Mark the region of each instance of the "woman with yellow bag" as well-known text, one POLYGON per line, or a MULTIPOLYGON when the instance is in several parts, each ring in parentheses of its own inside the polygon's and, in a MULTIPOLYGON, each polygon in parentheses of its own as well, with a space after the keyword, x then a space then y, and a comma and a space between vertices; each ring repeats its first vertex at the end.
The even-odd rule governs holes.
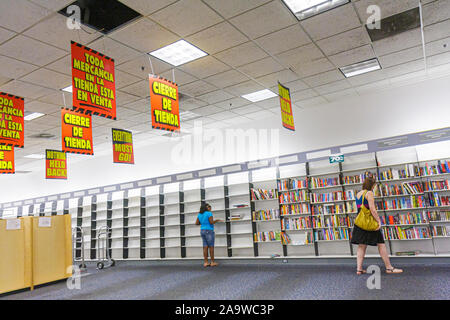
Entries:
POLYGON ((381 221, 375 206, 373 190, 376 182, 372 175, 367 175, 363 183, 362 189, 356 196, 356 203, 358 210, 358 215, 355 220, 355 224, 353 229, 351 243, 358 245, 357 254, 357 274, 360 275, 367 272, 362 267, 367 245, 374 246, 378 246, 379 253, 386 267, 386 272, 395 274, 404 272, 402 271, 404 270, 395 268, 391 265, 382 233, 380 229, 381 227, 381 221))

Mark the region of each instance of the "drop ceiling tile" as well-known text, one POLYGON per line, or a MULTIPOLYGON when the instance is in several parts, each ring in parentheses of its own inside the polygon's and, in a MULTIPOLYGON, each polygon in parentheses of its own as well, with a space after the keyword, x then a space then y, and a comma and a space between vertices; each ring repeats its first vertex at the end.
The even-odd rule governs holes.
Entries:
POLYGON ((213 54, 230 48, 248 41, 247 37, 246 37, 240 32, 230 24, 227 22, 223 22, 208 28, 186 38, 187 41, 201 49, 209 54, 213 54))
POLYGON ((298 80, 298 76, 293 72, 290 70, 283 70, 281 71, 272 73, 255 79, 257 82, 267 87, 271 87, 276 86, 278 85, 278 81, 284 84, 291 81, 298 80))
POLYGON ((279 106, 280 104, 280 100, 278 96, 276 97, 275 97, 263 100, 255 103, 257 105, 265 109, 274 108, 272 107, 279 106))
POLYGON ((49 104, 57 105, 60 107, 65 107, 64 102, 63 95, 64 93, 67 108, 71 107, 72 99, 72 95, 68 93, 62 92, 57 92, 51 91, 54 93, 49 93, 39 98, 38 100, 49 104))
POLYGON ((192 99, 187 99, 180 101, 180 108, 186 111, 188 111, 201 107, 208 105, 207 103, 200 100, 191 98, 192 99))
POLYGON ((181 0, 155 13, 150 16, 151 19, 157 22, 161 25, 183 37, 190 35, 209 27, 222 21, 223 19, 201 1, 199 0, 181 0))
POLYGON ((137 77, 127 73, 120 70, 115 70, 115 77, 116 89, 120 89, 124 87, 128 86, 135 83, 139 81, 141 81, 141 79, 137 77))
POLYGON ((18 60, 4 56, 0 56, 0 76, 16 79, 21 77, 37 69, 38 67, 28 63, 22 62, 18 60))
POLYGON ((88 43, 101 36, 95 30, 85 26, 80 30, 67 28, 67 17, 60 14, 56 14, 46 19, 45 19, 23 33, 24 35, 39 41, 52 45, 68 52, 71 50, 71 41, 78 42, 84 44, 88 43))
POLYGON ((134 102, 140 99, 140 97, 135 95, 132 95, 123 91, 119 90, 116 90, 116 95, 117 105, 126 105, 129 103, 134 102))
POLYGON ((215 120, 224 120, 233 118, 237 116, 236 113, 235 113, 228 111, 224 111, 222 112, 216 113, 209 116, 211 118, 215 120))
POLYGON ((56 48, 35 40, 21 35, 18 36, 8 41, 0 46, 0 54, 26 62, 41 66, 48 64, 66 55, 65 51, 56 48))
POLYGON ((277 31, 256 39, 255 40, 257 43, 270 53, 274 55, 295 48, 311 43, 311 41, 307 35, 303 30, 300 25, 296 24, 281 30, 277 31))
POLYGON ((436 41, 427 43, 426 46, 426 55, 429 56, 446 52, 450 52, 450 37, 448 38, 443 39, 436 41))
POLYGON ((358 27, 348 31, 316 42, 318 46, 327 56, 334 55, 340 53, 359 47, 366 45, 370 43, 370 38, 367 32, 364 27, 358 27))
POLYGON ((201 58, 183 65, 179 67, 179 69, 199 78, 204 78, 229 70, 230 68, 222 62, 211 56, 207 56, 202 58, 201 58))
POLYGON ((331 93, 327 94, 324 94, 323 97, 327 100, 332 102, 347 99, 353 97, 358 96, 358 94, 356 90, 352 88, 348 88, 350 89, 346 89, 331 93))
POLYGON ((364 85, 369 83, 378 82, 384 80, 386 77, 384 73, 384 70, 378 70, 376 71, 375 71, 348 78, 346 79, 354 86, 359 86, 364 85))
POLYGON ((227 50, 221 52, 215 55, 215 57, 229 65, 236 67, 261 59, 268 56, 267 54, 253 43, 252 42, 248 42, 243 44, 227 50))
POLYGON ((312 17, 300 22, 307 33, 311 36, 313 40, 320 40, 355 28, 361 26, 361 23, 351 3, 341 6, 312 17))
POLYGON ((317 97, 318 95, 319 94, 312 89, 307 89, 305 90, 299 91, 291 93, 291 100, 294 102, 300 101, 312 98, 313 97, 317 97))
POLYGON ((450 35, 450 19, 448 20, 424 27, 424 31, 425 41, 428 42, 437 40, 449 37, 450 35))
POLYGON ((127 6, 145 16, 146 16, 167 6, 177 1, 178 0, 154 0, 150 1, 146 0, 118 0, 127 6))
POLYGON ((250 114, 254 112, 262 111, 263 109, 263 108, 255 104, 251 104, 246 106, 233 109, 233 112, 237 114, 244 115, 250 114))
POLYGON ((328 57, 329 59, 337 68, 346 66, 364 61, 375 58, 375 55, 371 45, 366 45, 361 47, 353 49, 328 57))
POLYGON ((399 65, 391 67, 384 69, 384 71, 387 77, 391 78, 409 73, 417 71, 424 69, 424 63, 423 59, 419 59, 419 60, 409 62, 399 65))
POLYGON ((140 99, 136 101, 135 101, 125 104, 126 108, 135 110, 142 113, 149 112, 150 108, 151 108, 150 101, 149 99, 140 99))
POLYGON ((33 25, 48 15, 51 11, 28 1, 24 0, 2 0, 0 3, 0 26, 7 28, 16 32, 21 32, 33 25))
POLYGON ((321 58, 323 59, 313 60, 315 61, 300 64, 296 67, 293 67, 293 71, 301 77, 301 78, 310 76, 325 72, 336 68, 331 64, 327 58, 321 58))
POLYGON ((227 92, 223 90, 218 90, 216 91, 210 92, 206 94, 198 96, 198 100, 199 99, 206 102, 212 104, 216 104, 214 103, 224 101, 226 100, 234 97, 234 96, 227 92))
POLYGON ((378 5, 381 9, 382 19, 389 17, 393 15, 398 14, 411 9, 418 7, 418 0, 404 0, 400 1, 382 0, 361 0, 354 3, 354 4, 359 15, 364 24, 366 24, 368 19, 372 14, 372 10, 367 13, 367 8, 371 5, 378 5))
POLYGON ((345 79, 345 78, 342 73, 338 70, 332 70, 320 74, 305 78, 303 80, 305 83, 312 87, 314 87, 322 85, 340 80, 345 79))
POLYGON ((317 107, 328 103, 323 97, 319 96, 313 98, 304 100, 297 102, 300 108, 306 108, 317 107))
POLYGON ((148 18, 144 17, 110 34, 109 37, 120 42, 124 43, 133 48, 143 53, 147 53, 153 51, 177 41, 179 37, 163 28, 159 25, 151 21, 148 18))
POLYGON ((131 120, 131 117, 141 114, 140 112, 133 109, 122 106, 118 106, 120 107, 117 107, 117 116, 118 120, 128 120, 133 121, 135 120, 131 120))
POLYGON ((254 39, 297 23, 297 19, 292 14, 280 1, 273 1, 237 16, 229 20, 229 21, 245 34, 252 39, 254 39))
POLYGON ((377 55, 380 56, 399 51, 420 45, 422 41, 421 36, 420 27, 388 38, 373 42, 373 47, 377 55))
POLYGON ((248 75, 254 78, 260 77, 269 74, 280 71, 285 68, 276 61, 276 60, 271 57, 268 57, 242 66, 238 69, 247 75, 248 75))
POLYGON ((62 125, 61 124, 61 117, 59 117, 55 115, 46 115, 39 118, 35 119, 31 121, 30 122, 26 121, 26 124, 31 123, 41 125, 46 125, 54 127, 62 125))
POLYGON ((211 7, 218 12, 227 19, 264 4, 269 2, 273 0, 248 0, 244 1, 240 0, 225 0, 227 1, 219 0, 204 0, 203 2, 211 7))
POLYGON ((266 110, 262 110, 262 111, 253 112, 245 115, 245 117, 247 117, 254 120, 257 120, 269 118, 273 118, 274 116, 274 114, 273 113, 266 110))
POLYGON ((164 78, 172 81, 176 83, 180 86, 181 85, 187 84, 195 81, 198 80, 198 79, 191 75, 178 69, 175 68, 159 74, 159 75, 164 78), (174 80, 173 74, 173 69, 174 71, 175 75, 175 79, 174 80))
POLYGON ((225 90, 234 95, 239 96, 240 96, 251 93, 261 90, 265 89, 264 87, 254 81, 251 80, 243 83, 225 88, 225 90))
POLYGON ((143 55, 138 51, 126 45, 119 42, 108 37, 103 37, 89 44, 88 48, 89 47, 110 57, 114 59, 115 63, 115 67, 123 63, 137 58, 143 55))
POLYGON ((236 98, 229 99, 225 101, 217 102, 216 101, 215 105, 225 110, 233 110, 234 112, 234 109, 239 108, 243 106, 249 105, 250 103, 249 101, 240 97, 234 97, 236 98))
POLYGON ((360 95, 372 93, 384 88, 388 87, 390 84, 389 80, 387 79, 383 80, 369 83, 361 86, 355 87, 355 89, 360 95))
POLYGON ((325 57, 315 44, 312 43, 307 45, 290 50, 277 55, 276 56, 281 62, 292 67, 293 68, 297 68, 302 66, 312 61, 316 61, 319 59, 325 57))
POLYGON ((1 74, 0 76, 0 85, 6 84, 8 82, 12 80, 11 78, 3 77, 1 74))
POLYGON ((216 86, 216 87, 223 88, 250 80, 249 78, 240 72, 239 72, 235 70, 230 70, 212 76, 204 79, 207 82, 216 86))
POLYGON ((423 6, 423 21, 425 26, 445 20, 450 19, 450 2, 447 0, 438 0, 431 3, 427 4, 423 6))
POLYGON ((196 97, 198 96, 218 89, 202 80, 198 80, 198 81, 193 82, 179 87, 179 92, 180 92, 191 97, 196 97))
POLYGON ((404 50, 379 57, 379 61, 382 67, 385 68, 391 67, 397 65, 422 58, 423 58, 423 51, 422 46, 415 47, 404 50))
POLYGON ((53 11, 58 11, 62 9, 68 5, 74 2, 73 0, 29 0, 32 2, 36 4, 46 8, 53 11))
POLYGON ((16 35, 16 33, 5 29, 0 27, 0 44, 10 39, 11 38, 16 35))
POLYGON ((124 71, 128 73, 136 76, 142 79, 148 79, 150 74, 160 74, 173 68, 170 64, 164 62, 156 58, 151 57, 149 61, 149 55, 144 55, 144 54, 139 57, 116 66, 116 69, 124 71), (150 60, 153 67, 153 72, 151 68, 150 60))
POLYGON ((307 89, 309 88, 307 84, 302 80, 297 80, 289 82, 285 83, 282 83, 282 84, 290 89, 291 94, 298 91, 307 89))
POLYGON ((59 73, 43 68, 41 68, 21 78, 21 80, 27 82, 35 84, 41 84, 46 87, 57 90, 64 88, 71 85, 72 79, 70 76, 59 73))
POLYGON ((209 105, 209 106, 198 108, 191 111, 195 113, 204 116, 211 115, 222 111, 224 110, 220 108, 213 105, 209 105))
POLYGON ((317 92, 321 95, 322 95, 335 92, 344 90, 349 88, 352 86, 345 80, 340 80, 338 81, 319 86, 318 86, 313 89, 317 92))
POLYGON ((121 92, 124 92, 141 98, 145 98, 149 96, 150 94, 149 80, 142 80, 133 84, 120 89, 121 92))
POLYGON ((72 72, 71 65, 71 55, 68 55, 64 57, 55 61, 50 64, 46 65, 46 68, 61 73, 71 76, 72 72))
MULTIPOLYGON (((135 115, 131 116, 127 118, 129 120, 138 123, 136 124, 141 124, 146 123, 148 127, 147 131, 148 130, 151 128, 151 118, 150 109, 148 113, 138 113, 135 115)), ((143 130, 140 130, 136 129, 136 130, 141 131, 143 130)), ((133 127, 136 128, 136 127, 137 126, 133 127)), ((129 110, 131 109, 126 109, 129 110)))
POLYGON ((444 53, 435 55, 427 58, 427 64, 429 67, 433 67, 441 65, 450 63, 450 52, 446 52, 444 53))
POLYGON ((23 82, 18 80, 14 80, 4 85, 0 86, 0 91, 19 96, 25 98, 32 99, 36 99, 55 92, 53 90, 23 82))

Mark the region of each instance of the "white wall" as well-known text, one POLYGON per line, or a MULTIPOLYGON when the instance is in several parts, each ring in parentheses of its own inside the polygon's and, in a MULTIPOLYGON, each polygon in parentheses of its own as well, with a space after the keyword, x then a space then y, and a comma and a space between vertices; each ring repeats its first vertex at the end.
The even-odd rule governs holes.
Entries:
MULTIPOLYGON (((450 77, 425 81, 407 86, 395 88, 364 96, 359 96, 333 103, 301 110, 297 108, 294 111, 296 132, 281 129, 279 115, 272 118, 240 125, 235 127, 263 129, 280 128, 280 155, 324 148, 363 141, 446 127, 450 127, 450 77)), ((44 160, 40 170, 27 175, 0 175, 2 190, 0 194, 0 203, 95 187, 182 172, 226 164, 227 162, 222 160, 207 164, 196 163, 174 164, 171 159, 172 147, 180 141, 169 141, 161 144, 151 145, 140 144, 135 146, 135 166, 113 164, 111 152, 104 152, 93 157, 68 155, 68 181, 44 180, 44 160), (74 158, 83 160, 72 163, 74 158)), ((245 160, 254 160, 258 157, 253 157, 245 160)), ((21 170, 19 166, 16 170, 21 170)))

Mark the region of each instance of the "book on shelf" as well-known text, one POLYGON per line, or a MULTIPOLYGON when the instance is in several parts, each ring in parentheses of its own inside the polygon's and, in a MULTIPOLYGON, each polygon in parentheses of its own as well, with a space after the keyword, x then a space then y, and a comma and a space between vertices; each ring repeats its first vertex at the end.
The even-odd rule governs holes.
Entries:
POLYGON ((248 204, 235 204, 231 207, 236 208, 244 208, 248 207, 248 204))
POLYGON ((309 229, 312 227, 311 220, 311 219, 308 215, 307 217, 286 218, 281 220, 281 228, 284 230, 296 230, 309 229))
POLYGON ((437 180, 433 181, 426 181, 424 184, 424 190, 427 191, 450 191, 450 185, 449 180, 437 180))
POLYGON ((307 232, 296 234, 291 237, 290 235, 285 232, 282 232, 282 244, 285 245, 291 244, 292 245, 305 245, 310 244, 314 242, 313 234, 312 231, 307 231, 307 232))
POLYGON ((339 178, 326 178, 310 177, 310 184, 311 188, 320 188, 327 187, 338 186, 340 185, 339 178))
POLYGON ((296 191, 291 191, 279 194, 279 203, 283 204, 284 203, 300 202, 309 201, 309 193, 305 190, 294 190, 296 191))
POLYGON ((391 199, 386 199, 381 202, 383 204, 383 208, 380 208, 380 210, 389 210, 404 209, 421 208, 425 208, 426 204, 426 198, 422 195, 411 195, 413 196, 399 198, 391 199))
POLYGON ((399 251, 394 253, 396 254, 394 255, 399 256, 414 256, 419 254, 421 252, 419 251, 399 251))
POLYGON ((323 228, 328 227, 326 228, 339 227, 347 227, 349 226, 349 222, 348 217, 344 216, 327 216, 320 215, 316 216, 313 216, 313 227, 316 228, 323 228))
POLYGON ((330 228, 328 229, 321 229, 314 231, 314 236, 316 241, 319 240, 349 240, 349 232, 347 228, 330 228))
MULTIPOLYGON (((344 185, 360 184, 364 182, 367 173, 361 173, 363 174, 353 175, 348 175, 343 177, 343 181, 344 185)), ((377 173, 373 172, 373 173, 371 172, 372 177, 375 179, 377 179, 377 173)))
MULTIPOLYGON (((350 205, 351 208, 352 204, 352 203, 345 203, 347 204, 342 203, 338 204, 330 203, 331 204, 327 204, 317 205, 311 206, 311 213, 312 215, 331 214, 343 214, 351 211, 347 211, 347 210, 350 205)), ((356 205, 357 204, 353 203, 355 207, 356 205)))
POLYGON ((231 213, 229 219, 232 220, 240 220, 242 219, 241 214, 237 213, 231 213))
POLYGON ((312 203, 318 203, 327 202, 340 201, 345 199, 345 196, 343 191, 333 191, 335 192, 321 193, 312 193, 311 195, 311 199, 312 203))
POLYGON ((448 206, 450 205, 450 197, 448 196, 441 196, 436 192, 429 197, 431 207, 448 206))
POLYGON ((429 211, 427 212, 429 220, 434 222, 439 221, 450 221, 450 211, 429 211))
MULTIPOLYGON (((428 216, 426 212, 425 211, 423 212, 411 212, 394 214, 388 215, 388 219, 389 225, 408 224, 424 224, 428 223, 428 216)), ((386 219, 383 215, 381 218, 382 224, 386 224, 386 219)))
POLYGON ((263 210, 255 211, 252 213, 252 216, 254 221, 262 221, 275 220, 280 218, 280 213, 279 209, 265 209, 267 210, 263 210))
MULTIPOLYGON (((380 173, 378 180, 381 181, 393 180, 411 178, 418 176, 417 173, 417 167, 412 164, 406 164, 401 166, 403 166, 403 168, 399 169, 390 168, 381 172, 380 173)), ((394 165, 392 166, 396 166, 398 165, 394 165)))
POLYGON ((450 235, 450 226, 438 225, 436 225, 432 227, 432 235, 435 237, 449 237, 450 235))
POLYGON ((431 237, 430 232, 428 227, 407 226, 407 227, 401 226, 403 227, 397 226, 387 226, 383 231, 386 239, 397 240, 402 240, 423 239, 427 239, 431 237))
POLYGON ((264 232, 260 232, 254 233, 254 241, 257 242, 261 242, 280 241, 281 239, 281 231, 266 231, 264 232))
POLYGON ((305 214, 309 214, 311 211, 309 203, 302 203, 300 204, 290 204, 286 205, 286 204, 281 205, 280 211, 280 215, 282 216, 286 215, 305 214))
POLYGON ((276 199, 277 197, 277 190, 275 189, 266 190, 264 189, 259 189, 251 188, 251 199, 254 200, 265 200, 276 199))
POLYGON ((422 176, 430 176, 434 175, 450 173, 450 163, 447 159, 447 161, 441 160, 443 161, 439 160, 438 159, 437 164, 434 165, 427 163, 424 166, 419 168, 419 174, 422 176))
POLYGON ((299 189, 308 188, 308 184, 307 179, 303 179, 303 180, 295 178, 288 178, 277 182, 278 184, 278 190, 281 191, 287 191, 293 189, 299 189))

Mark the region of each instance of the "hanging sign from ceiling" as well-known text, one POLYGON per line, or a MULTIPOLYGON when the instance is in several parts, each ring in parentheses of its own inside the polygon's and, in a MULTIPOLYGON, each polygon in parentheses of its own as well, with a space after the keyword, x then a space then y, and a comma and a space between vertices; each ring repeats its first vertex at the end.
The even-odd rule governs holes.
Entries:
POLYGON ((0 144, 5 145, 16 147, 24 147, 24 99, 20 97, 15 96, 6 93, 0 92, 0 144))
POLYGON ((66 153, 61 151, 54 150, 50 150, 46 149, 46 179, 67 179, 67 160, 66 153))
POLYGON ((132 136, 132 132, 125 130, 112 128, 113 155, 113 163, 119 163, 134 164, 134 154, 132 136))
POLYGON ((283 127, 290 130, 295 131, 294 121, 292 108, 292 104, 290 96, 290 90, 286 87, 284 87, 279 81, 278 83, 279 94, 280 100, 281 113, 282 123, 283 127))
POLYGON ((13 174, 15 173, 14 152, 14 147, 5 145, 0 145, 0 174, 13 174))
POLYGON ((169 80, 153 75, 149 75, 150 92, 151 108, 152 128, 170 131, 180 131, 179 105, 178 85, 169 80))
POLYGON ((114 60, 92 49, 72 41, 71 46, 72 70, 72 84, 73 110, 100 116, 116 120, 116 101, 114 60))
POLYGON ((92 125, 92 118, 90 114, 84 114, 80 112, 74 111, 68 109, 62 108, 61 112, 62 122, 62 151, 69 153, 84 154, 93 155, 92 125))

